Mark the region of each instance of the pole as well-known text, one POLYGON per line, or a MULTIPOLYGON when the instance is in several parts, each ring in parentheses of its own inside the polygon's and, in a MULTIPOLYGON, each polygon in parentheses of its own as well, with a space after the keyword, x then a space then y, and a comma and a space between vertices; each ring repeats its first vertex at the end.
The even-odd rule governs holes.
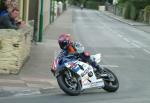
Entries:
POLYGON ((52 4, 52 22, 54 22, 55 10, 54 6, 55 8, 55 0, 51 0, 53 1, 52 4))
POLYGON ((53 0, 51 0, 50 3, 50 25, 53 21, 53 0))
POLYGON ((52 0, 50 0, 50 14, 49 23, 51 24, 52 23, 51 20, 52 8, 52 0))
POLYGON ((37 41, 42 42, 43 36, 43 6, 44 0, 41 0, 41 5, 40 14, 40 18, 39 31, 39 40, 37 41))
POLYGON ((38 18, 39 12, 38 14, 39 8, 39 0, 34 0, 35 4, 34 10, 35 8, 34 19, 34 29, 33 33, 34 31, 33 35, 33 39, 36 43, 38 40, 38 24, 39 26, 38 18))

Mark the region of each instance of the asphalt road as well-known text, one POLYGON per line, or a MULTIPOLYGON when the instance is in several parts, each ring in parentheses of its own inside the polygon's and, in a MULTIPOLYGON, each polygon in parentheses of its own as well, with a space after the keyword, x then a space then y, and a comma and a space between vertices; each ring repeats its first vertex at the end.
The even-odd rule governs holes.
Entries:
POLYGON ((107 66, 117 75, 120 82, 120 86, 119 90, 115 93, 108 93, 102 90, 95 89, 93 90, 88 90, 81 95, 74 97, 66 95, 58 89, 54 89, 47 93, 42 95, 35 96, 18 97, 6 98, 0 99, 0 103, 150 103, 150 74, 149 76, 150 70, 150 34, 142 31, 131 26, 115 20, 111 18, 104 15, 104 14, 97 11, 87 10, 73 9, 73 29, 74 37, 84 45, 85 45, 86 49, 92 53, 92 54, 101 52, 103 57, 103 63, 100 65, 107 66))

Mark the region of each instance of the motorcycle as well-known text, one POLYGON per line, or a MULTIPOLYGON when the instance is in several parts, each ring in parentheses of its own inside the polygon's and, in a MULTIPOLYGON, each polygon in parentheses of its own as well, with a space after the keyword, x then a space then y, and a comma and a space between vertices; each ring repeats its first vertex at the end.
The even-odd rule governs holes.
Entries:
MULTIPOLYGON (((67 94, 73 96, 79 95, 80 94, 85 90, 91 88, 97 88, 106 90, 108 92, 114 92, 118 90, 119 86, 119 82, 116 75, 110 70, 108 68, 104 67, 103 66, 102 71, 101 73, 97 71, 97 70, 87 63, 84 62, 79 59, 81 58, 76 58, 76 56, 72 55, 70 55, 64 56, 62 52, 60 52, 56 57, 53 62, 52 66, 51 71, 57 79, 58 84, 61 89, 67 94)), ((97 63, 100 63, 101 59, 101 54, 97 54, 95 55, 91 55, 90 58, 97 63)))

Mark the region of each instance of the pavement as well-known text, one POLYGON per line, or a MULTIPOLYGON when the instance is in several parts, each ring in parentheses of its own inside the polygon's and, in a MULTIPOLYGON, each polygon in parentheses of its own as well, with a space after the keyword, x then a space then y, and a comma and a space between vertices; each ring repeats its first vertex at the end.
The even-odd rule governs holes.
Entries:
MULTIPOLYGON (((30 57, 29 59, 22 69, 18 75, 0 75, 0 97, 18 96, 31 95, 36 95, 44 93, 48 93, 52 90, 57 89, 59 88, 56 81, 55 77, 51 74, 50 70, 50 66, 53 60, 55 52, 59 50, 58 44, 57 43, 57 39, 60 34, 64 33, 68 33, 72 34, 73 32, 72 12, 72 9, 68 9, 68 10, 64 12, 61 16, 57 18, 55 22, 47 27, 44 32, 43 38, 43 42, 34 44, 34 42, 32 45, 30 57)), ((126 20, 121 17, 119 17, 106 11, 102 13, 110 17, 120 21, 124 23, 126 23, 139 29, 150 33, 150 26, 146 24, 141 23, 132 21, 130 20, 126 20)))
POLYGON ((116 15, 107 11, 101 11, 102 14, 103 12, 103 14, 115 19, 119 21, 127 24, 131 26, 134 26, 136 28, 146 32, 150 33, 150 24, 143 23, 131 20, 127 19, 125 19, 122 17, 116 15))
POLYGON ((37 94, 46 93, 51 90, 57 89, 58 87, 57 83, 55 78, 50 71, 50 67, 54 57, 54 53, 59 50, 58 44, 57 43, 57 39, 60 34, 64 33, 68 33, 72 34, 72 9, 69 9, 66 11, 60 16, 56 19, 54 23, 48 26, 45 30, 43 36, 43 41, 40 43, 32 44, 31 52, 30 57, 23 67, 18 75, 0 75, 0 97, 19 96, 30 95, 37 94))

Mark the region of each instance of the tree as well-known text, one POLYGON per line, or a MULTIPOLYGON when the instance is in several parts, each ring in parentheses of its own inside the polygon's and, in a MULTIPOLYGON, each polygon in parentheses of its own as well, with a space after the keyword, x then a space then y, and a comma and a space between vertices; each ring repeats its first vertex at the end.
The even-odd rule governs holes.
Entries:
POLYGON ((130 2, 134 4, 137 9, 144 9, 145 7, 146 6, 150 4, 150 0, 119 0, 118 3, 119 4, 125 4, 126 2, 130 2))
POLYGON ((0 9, 1 9, 3 5, 1 4, 3 4, 2 1, 3 0, 0 0, 0 9))
POLYGON ((123 16, 126 18, 136 20, 139 16, 141 10, 145 8, 145 6, 149 5, 150 4, 150 0, 119 0, 118 3, 119 6, 123 7, 123 16))

